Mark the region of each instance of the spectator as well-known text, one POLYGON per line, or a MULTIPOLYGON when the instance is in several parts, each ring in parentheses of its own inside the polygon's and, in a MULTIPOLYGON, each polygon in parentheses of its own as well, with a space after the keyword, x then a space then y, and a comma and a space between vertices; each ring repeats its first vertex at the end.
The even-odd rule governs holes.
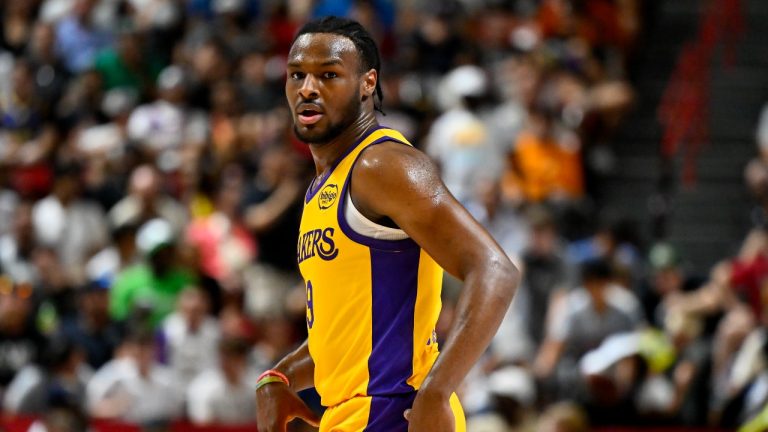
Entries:
POLYGON ((189 383, 202 371, 217 366, 216 350, 220 338, 220 334, 217 321, 209 315, 209 301, 204 291, 194 287, 187 289, 179 295, 177 310, 164 319, 160 329, 161 334, 164 345, 164 356, 168 364, 177 376, 185 383, 189 383))
POLYGON ((27 283, 18 284, 4 274, 0 274, 0 393, 2 393, 15 376, 24 366, 37 362, 40 357, 44 343, 43 337, 35 327, 33 311, 32 297, 33 291, 31 286, 27 283))
POLYGON ((498 181, 483 181, 476 185, 477 190, 473 194, 476 198, 472 199, 467 205, 468 210, 489 232, 513 261, 519 262, 528 241, 528 237, 530 229, 524 217, 516 207, 502 196, 501 186, 498 181))
POLYGON ((194 281, 190 271, 178 265, 176 240, 172 228, 169 223, 161 219, 152 219, 139 229, 136 240, 138 249, 144 258, 144 262, 130 267, 118 274, 110 293, 110 314, 113 319, 121 321, 129 318, 135 314, 147 314, 151 325, 155 328, 168 315, 172 312, 182 290, 192 285, 194 281))
POLYGON ((583 178, 580 154, 581 145, 577 136, 570 131, 559 129, 552 108, 535 105, 529 114, 528 127, 519 134, 510 156, 509 168, 505 176, 507 191, 513 191, 518 188, 527 201, 534 202, 550 201, 564 203, 575 201, 583 197, 583 178))
POLYGON ((74 165, 60 166, 57 171, 52 193, 34 206, 32 216, 35 237, 40 244, 54 249, 67 271, 68 280, 78 284, 85 280, 85 268, 86 260, 106 244, 108 235, 105 216, 99 207, 81 198, 82 187, 80 166, 74 165))
POLYGON ((89 260, 86 266, 86 274, 89 281, 96 281, 103 285, 111 286, 116 276, 125 269, 137 263, 139 259, 136 246, 136 237, 137 227, 131 224, 127 224, 113 229, 111 233, 112 242, 108 246, 97 253, 89 260))
POLYGON ((257 416, 253 405, 253 397, 256 376, 248 368, 248 360, 249 346, 243 339, 222 339, 218 345, 219 367, 205 370, 191 382, 187 394, 188 406, 187 411, 192 423, 199 425, 242 425, 252 423, 257 416))
POLYGON ((148 96, 161 71, 162 66, 153 53, 143 49, 142 38, 140 34, 132 32, 125 32, 118 38, 117 49, 107 49, 99 53, 96 58, 94 67, 101 75, 106 90, 117 88, 128 89, 138 95, 148 96))
POLYGON ((35 78, 36 91, 40 99, 40 110, 43 118, 50 119, 54 118, 56 107, 65 90, 67 81, 71 78, 56 52, 55 39, 55 27, 47 23, 37 23, 34 28, 27 49, 27 55, 35 78))
POLYGON ((467 203, 481 181, 493 182, 500 176, 501 168, 499 164, 502 158, 499 144, 492 141, 493 137, 487 126, 477 114, 482 101, 487 92, 487 78, 481 68, 474 66, 462 66, 449 73, 441 84, 441 94, 445 100, 446 112, 436 119, 430 131, 426 148, 427 153, 436 160, 441 168, 442 177, 448 189, 460 202, 467 203))
POLYGON ((299 283, 296 272, 295 242, 286 241, 297 237, 301 209, 303 205, 301 180, 301 165, 291 153, 284 148, 269 148, 261 158, 259 169, 256 177, 247 187, 244 199, 245 215, 245 224, 257 238, 258 244, 266 246, 260 248, 258 263, 246 271, 246 309, 254 316, 262 316, 284 308, 287 289, 299 283))
POLYGON ((548 310, 559 292, 564 292, 568 285, 570 274, 569 268, 565 260, 562 245, 552 216, 543 207, 534 207, 529 210, 528 215, 532 231, 523 256, 524 279, 519 295, 525 298, 527 306, 525 312, 528 333, 537 347, 543 342, 545 330, 552 321, 561 317, 548 316, 548 310))
POLYGON ((247 54, 241 59, 239 73, 240 78, 239 83, 239 93, 243 101, 244 109, 248 112, 264 112, 269 111, 279 106, 283 99, 283 95, 276 91, 276 87, 273 82, 269 81, 267 74, 267 63, 268 59, 265 53, 257 52, 253 52, 247 54))
POLYGON ((112 358, 123 337, 123 327, 112 321, 109 315, 109 286, 103 285, 103 281, 95 281, 86 285, 84 289, 78 293, 78 313, 73 316, 64 317, 61 324, 60 331, 62 337, 73 342, 83 351, 87 364, 95 370, 100 368, 112 358))
POLYGON ((37 5, 33 2, 13 2, 4 4, 0 17, 2 17, 2 31, 0 31, 0 49, 18 55, 22 54, 27 43, 30 39, 37 5))
POLYGON ((132 171, 129 182, 129 193, 110 210, 109 217, 112 226, 122 226, 128 224, 142 225, 154 218, 161 218, 171 225, 174 234, 179 235, 183 232, 187 219, 186 211, 176 200, 163 193, 160 174, 153 165, 141 165, 132 171))
POLYGON ((33 253, 36 245, 32 221, 32 202, 22 202, 15 208, 15 213, 11 219, 14 225, 12 231, 0 237, 0 266, 12 280, 35 284, 39 282, 39 274, 33 262, 33 253))
POLYGON ((73 342, 62 338, 56 338, 48 343, 42 357, 41 365, 28 365, 17 374, 5 395, 3 406, 5 410, 14 414, 35 415, 42 415, 50 408, 57 406, 71 406, 80 410, 84 408, 86 384, 91 374, 91 370, 83 362, 83 354, 73 342))
POLYGON ((103 419, 116 419, 140 425, 166 423, 181 416, 183 401, 183 388, 172 371, 156 362, 156 344, 152 332, 139 328, 131 333, 121 349, 121 354, 98 370, 88 384, 86 396, 88 411, 92 417, 103 419))
POLYGON ((38 196, 45 193, 50 185, 51 168, 46 164, 56 143, 57 133, 50 121, 43 117, 43 103, 35 85, 36 80, 33 74, 33 69, 29 62, 22 59, 14 63, 9 81, 11 86, 0 86, 0 160, 0 166, 7 170, 11 170, 11 180, 18 191, 26 196, 38 196))
POLYGON ((80 73, 92 67, 96 56, 98 52, 110 46, 113 40, 113 35, 109 29, 98 28, 94 21, 94 9, 97 3, 95 0, 75 0, 69 15, 62 19, 58 24, 56 31, 57 49, 68 70, 73 73, 80 73))
POLYGON ((195 218, 187 228, 187 240, 191 246, 196 247, 201 259, 200 266, 202 272, 224 286, 240 285, 243 270, 249 265, 256 255, 256 245, 253 239, 241 221, 240 208, 240 201, 242 193, 242 174, 234 172, 223 178, 216 192, 214 212, 206 217, 195 218))
POLYGON ((582 401, 588 400, 590 389, 575 365, 584 354, 600 345, 603 340, 612 334, 631 331, 638 327, 639 314, 633 315, 626 307, 625 293, 618 292, 612 285, 611 266, 605 260, 596 260, 585 263, 582 267, 582 279, 583 287, 569 293, 561 303, 553 307, 562 307, 562 318, 546 338, 536 359, 535 370, 539 377, 553 377, 559 394, 565 396, 575 397, 582 401))
POLYGON ((156 162, 158 166, 167 170, 176 168, 174 160, 178 160, 179 152, 186 150, 199 150, 206 140, 209 127, 204 113, 198 111, 189 106, 187 96, 188 78, 184 70, 177 66, 169 66, 162 71, 157 78, 157 85, 159 96, 157 100, 140 106, 134 110, 128 121, 127 130, 129 138, 137 142, 144 153, 156 162), (156 159, 164 156, 166 159, 156 159))

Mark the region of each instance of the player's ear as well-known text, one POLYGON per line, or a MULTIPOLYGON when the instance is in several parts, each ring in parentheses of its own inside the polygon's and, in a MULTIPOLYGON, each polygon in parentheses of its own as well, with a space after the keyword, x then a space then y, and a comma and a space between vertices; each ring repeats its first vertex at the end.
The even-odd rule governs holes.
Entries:
POLYGON ((362 100, 366 100, 367 98, 372 97, 375 91, 376 85, 378 78, 378 74, 375 69, 371 69, 363 74, 361 84, 361 90, 360 92, 362 100))

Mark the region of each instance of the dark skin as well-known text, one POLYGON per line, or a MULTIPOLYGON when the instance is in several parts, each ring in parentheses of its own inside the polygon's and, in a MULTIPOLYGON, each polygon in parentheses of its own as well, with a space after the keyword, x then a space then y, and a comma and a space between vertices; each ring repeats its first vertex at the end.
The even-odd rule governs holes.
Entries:
MULTIPOLYGON (((435 166, 425 154, 411 147, 392 142, 385 142, 365 150, 352 171, 351 196, 356 207, 370 220, 380 223, 393 222, 433 257, 442 268, 466 282, 457 306, 457 318, 436 362, 418 392, 412 408, 404 413, 409 423, 409 431, 453 431, 455 422, 448 400, 489 344, 507 310, 519 281, 518 271, 498 245, 445 188, 435 166)), ((289 53, 286 93, 293 114, 297 135, 310 145, 319 178, 329 171, 334 163, 364 132, 378 125, 374 113, 373 96, 378 77, 376 70, 363 70, 355 44, 344 36, 322 33, 300 35, 289 53)), ((287 375, 292 385, 268 384, 257 391, 258 423, 260 431, 269 432, 285 431, 287 422, 299 417, 316 426, 319 420, 298 398, 296 391, 313 386, 314 366, 306 342, 276 365, 276 369, 287 375)))

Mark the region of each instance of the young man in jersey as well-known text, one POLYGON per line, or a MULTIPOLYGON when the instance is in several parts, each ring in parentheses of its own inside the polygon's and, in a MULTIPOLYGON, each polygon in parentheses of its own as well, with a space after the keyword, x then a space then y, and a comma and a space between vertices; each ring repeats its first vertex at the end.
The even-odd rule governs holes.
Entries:
POLYGON ((487 347, 511 301, 519 279, 517 270, 490 236, 447 191, 429 157, 410 146, 400 133, 379 126, 374 114, 382 97, 378 81, 380 63, 377 48, 370 35, 355 21, 332 17, 306 24, 298 33, 288 56, 286 92, 297 136, 310 146, 318 174, 306 194, 297 251, 300 270, 306 282, 308 340, 260 379, 256 393, 259 431, 264 432, 286 431, 286 422, 299 417, 326 432, 465 431, 463 413, 455 393, 468 371, 487 347), (434 327, 439 315, 442 268, 463 280, 465 285, 458 303, 456 321, 438 356, 434 327), (296 391, 315 386, 328 408, 319 421, 297 396, 296 391))

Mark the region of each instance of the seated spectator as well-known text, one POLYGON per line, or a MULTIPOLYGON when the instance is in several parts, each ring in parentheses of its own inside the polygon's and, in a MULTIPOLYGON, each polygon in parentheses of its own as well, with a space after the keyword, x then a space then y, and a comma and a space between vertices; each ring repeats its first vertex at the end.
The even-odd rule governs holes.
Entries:
POLYGON ((214 212, 208 216, 195 218, 189 225, 186 234, 188 243, 197 249, 200 259, 200 267, 203 274, 214 279, 221 285, 226 287, 240 284, 241 275, 244 269, 252 262, 256 255, 256 245, 254 239, 243 223, 240 211, 240 201, 243 187, 242 182, 242 173, 237 172, 223 176, 215 193, 214 202, 214 212))
POLYGON ((204 113, 192 109, 188 103, 187 93, 188 79, 183 70, 177 66, 169 66, 162 71, 157 78, 158 100, 137 107, 129 118, 127 126, 128 136, 139 144, 141 150, 162 166, 162 159, 154 159, 166 155, 178 154, 180 150, 189 148, 196 149, 202 147, 207 137, 208 131, 208 125, 204 113))
POLYGON ((159 325, 166 316, 173 312, 178 298, 183 289, 191 286, 194 282, 192 274, 178 264, 176 240, 171 225, 163 219, 153 219, 145 224, 139 229, 136 240, 137 248, 144 258, 144 262, 130 267, 118 274, 110 293, 110 314, 114 320, 125 320, 135 314, 146 314, 153 328, 159 325))
POLYGON ((51 156, 56 147, 58 136, 57 129, 45 115, 45 102, 36 85, 33 66, 26 59, 20 59, 12 63, 7 85, 0 86, 0 168, 9 172, 11 184, 23 196, 38 196, 48 192, 52 175, 51 156))
POLYGON ((497 181, 481 181, 476 186, 476 191, 473 198, 467 203, 467 207, 471 214, 485 227, 506 253, 514 262, 519 262, 525 247, 529 242, 528 238, 530 229, 525 219, 519 210, 508 200, 504 199, 501 192, 501 184, 497 181))
POLYGON ((211 368, 203 372, 192 381, 187 392, 187 410, 190 420, 197 425, 215 424, 220 425, 240 425, 252 423, 256 417, 253 401, 253 394, 255 390, 256 376, 248 367, 248 354, 251 348, 243 339, 222 339, 218 346, 219 368, 211 368))
POLYGON ((564 258, 563 244, 560 238, 552 215, 542 207, 533 207, 528 212, 528 218, 532 228, 530 238, 523 255, 522 266, 525 270, 523 274, 523 283, 520 288, 520 295, 525 297, 527 305, 525 313, 528 333, 537 348, 543 341, 548 321, 552 321, 556 317, 547 317, 549 307, 558 292, 564 292, 571 276, 569 267, 564 258))
POLYGON ((27 283, 16 284, 10 277, 0 273, 0 394, 24 366, 35 363, 39 360, 44 344, 44 339, 35 326, 32 300, 33 288, 27 283))
POLYGON ((535 105, 530 114, 528 127, 520 133, 509 157, 509 167, 504 177, 505 187, 509 194, 516 195, 513 191, 520 190, 525 199, 530 202, 552 201, 569 203, 582 198, 584 191, 584 184, 580 152, 581 145, 577 137, 571 132, 558 130, 555 115, 552 109, 535 105))
POLYGON ((238 92, 243 101, 244 109, 248 112, 267 112, 277 107, 282 101, 283 95, 276 91, 276 87, 273 82, 268 81, 266 67, 268 58, 266 54, 258 52, 252 52, 245 55, 240 61, 239 72, 238 92))
POLYGON ((113 39, 111 29, 100 29, 94 22, 94 10, 98 2, 94 0, 75 0, 69 16, 64 17, 58 24, 56 31, 56 43, 59 54, 69 71, 73 73, 80 73, 92 67, 97 53, 111 44, 113 39))
POLYGON ((487 79, 483 70, 476 66, 462 66, 450 72, 442 82, 440 95, 444 97, 445 112, 436 119, 430 130, 425 149, 441 168, 441 176, 449 191, 461 202, 466 204, 473 196, 480 182, 493 182, 500 176, 502 168, 502 156, 500 144, 494 141, 494 137, 485 121, 479 115, 482 100, 487 94, 487 79))
POLYGON ((0 51, 8 51, 15 55, 19 55, 23 53, 32 33, 32 26, 34 22, 35 4, 31 2, 14 2, 4 6, 0 20, 0 51))
POLYGON ((61 323, 60 332, 63 337, 75 343, 84 353, 86 362, 95 370, 101 367, 112 358, 123 337, 123 329, 121 325, 112 321, 109 314, 109 285, 103 285, 103 281, 95 281, 88 284, 78 294, 77 315, 64 317, 61 323))
POLYGON ((65 165, 57 169, 53 190, 49 196, 36 203, 33 209, 32 220, 36 239, 40 245, 54 249, 66 272, 67 281, 74 283, 81 283, 85 281, 85 265, 88 258, 106 244, 108 239, 106 220, 104 213, 98 206, 82 198, 81 169, 80 165, 65 165))
POLYGON ((181 293, 178 302, 177 310, 164 319, 160 329, 164 351, 163 356, 170 367, 184 383, 188 383, 202 371, 216 366, 216 349, 220 338, 220 334, 217 321, 209 315, 209 301, 205 292, 197 288, 189 288, 181 293))
POLYGON ((33 262, 33 255, 36 245, 32 221, 32 202, 20 202, 16 208, 12 219, 13 223, 11 232, 0 236, 0 265, 11 279, 18 281, 23 281, 35 284, 39 281, 39 274, 33 262))
POLYGON ((87 408, 90 415, 98 419, 113 419, 141 425, 163 423, 180 418, 183 407, 183 387, 173 372, 155 361, 157 353, 155 339, 152 332, 139 328, 130 334, 121 348, 119 355, 96 372, 88 384, 86 391, 87 408))
POLYGON ((249 315, 256 317, 264 316, 283 308, 288 289, 299 283, 296 265, 296 242, 306 183, 302 181, 302 164, 289 150, 280 147, 268 148, 261 158, 259 168, 254 179, 246 184, 247 189, 242 203, 245 210, 245 224, 257 239, 259 245, 269 245, 260 248, 257 264, 246 271, 246 309, 249 315))
POLYGON ((132 224, 125 225, 116 227, 111 230, 111 243, 88 260, 86 267, 86 276, 91 281, 97 281, 108 286, 111 286, 116 276, 125 269, 137 263, 139 259, 136 246, 136 240, 137 226, 132 224))
POLYGON ((583 401, 589 401, 590 391, 586 377, 581 375, 576 365, 583 355, 600 345, 602 341, 612 334, 632 331, 639 325, 640 313, 639 304, 630 293, 614 286, 611 266, 605 260, 595 260, 583 264, 581 272, 583 287, 570 292, 562 301, 554 303, 553 307, 558 308, 562 317, 550 331, 541 348, 534 364, 534 370, 539 377, 554 380, 555 391, 562 397, 573 397, 583 401))
POLYGON ((132 224, 141 225, 154 218, 161 218, 170 223, 175 235, 181 235, 187 222, 187 213, 181 204, 163 192, 161 175, 153 165, 141 165, 134 169, 130 176, 128 188, 128 194, 111 209, 108 216, 112 226, 122 226, 126 224, 132 224))
POLYGON ((145 50, 142 44, 143 41, 140 34, 133 32, 124 32, 120 37, 115 48, 109 48, 99 53, 95 59, 95 68, 101 75, 106 90, 118 88, 128 89, 139 95, 148 96, 161 70, 162 66, 151 51, 145 50))
POLYGON ((84 409, 86 383, 91 376, 92 371, 83 361, 83 353, 73 342, 64 338, 55 338, 48 343, 44 351, 40 365, 28 365, 18 373, 9 386, 3 401, 3 408, 10 413, 28 415, 40 415, 45 413, 49 408, 60 405, 75 407, 79 410, 84 409))

